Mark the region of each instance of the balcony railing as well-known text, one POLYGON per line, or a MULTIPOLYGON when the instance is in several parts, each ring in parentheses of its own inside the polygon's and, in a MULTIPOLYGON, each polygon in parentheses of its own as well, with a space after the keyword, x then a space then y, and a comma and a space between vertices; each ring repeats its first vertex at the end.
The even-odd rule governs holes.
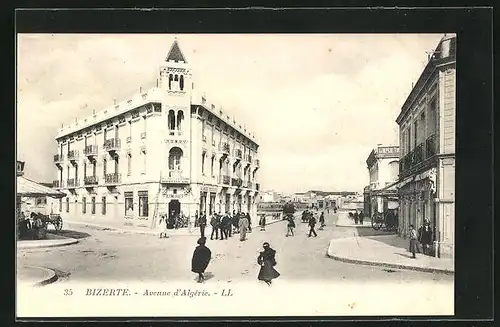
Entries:
POLYGON ((60 154, 56 154, 55 156, 54 154, 54 163, 59 164, 63 163, 64 159, 64 156, 60 154))
POLYGON ((61 187, 60 183, 61 184, 59 180, 54 180, 52 184, 52 187, 55 188, 59 188, 61 187))
POLYGON ((235 149, 234 152, 234 157, 236 157, 236 158, 241 160, 242 158, 242 150, 240 149, 235 149))
POLYGON ((104 149, 107 151, 116 151, 120 149, 121 147, 121 143, 120 139, 116 138, 111 138, 113 139, 106 140, 104 144, 104 149))
POLYGON ((435 155, 437 152, 435 139, 436 139, 435 135, 432 135, 428 137, 425 143, 426 157, 427 158, 429 158, 435 155))
POLYGON ((205 142, 207 141, 207 139, 206 135, 203 135, 202 137, 202 141, 205 142))
POLYGON ((130 136, 126 138, 126 142, 129 143, 131 143, 132 138, 130 136))
POLYGON ((170 136, 174 136, 178 135, 181 136, 183 135, 183 131, 181 130, 171 129, 168 131, 168 135, 170 136))
POLYGON ((221 184, 226 185, 230 185, 230 177, 227 175, 220 175, 219 182, 221 184))
POLYGON ((216 146, 216 141, 214 140, 212 140, 212 146, 216 146))
POLYGON ((77 150, 72 150, 68 152, 68 160, 73 161, 74 161, 78 160, 79 156, 79 154, 77 150))
POLYGON ((67 188, 74 188, 79 186, 79 182, 78 179, 72 178, 73 179, 68 179, 67 182, 67 188))
POLYGON ((245 157, 245 159, 246 161, 251 163, 252 161, 252 156, 247 154, 245 157))
POLYGON ((88 145, 85 147, 84 154, 89 157, 92 156, 96 156, 98 153, 98 149, 97 145, 88 145))
POLYGON ((144 132, 143 133, 142 132, 140 136, 142 141, 143 138, 144 139, 146 139, 147 134, 148 133, 144 132))
POLYGON ((256 190, 260 190, 260 184, 259 183, 255 183, 255 188, 256 190))
POLYGON ((420 143, 414 150, 414 159, 413 157, 414 164, 416 164, 424 160, 424 143, 420 143))
POLYGON ((84 184, 87 185, 97 185, 98 183, 98 178, 95 176, 85 176, 84 179, 84 184))
POLYGON ((232 178, 231 181, 231 185, 234 186, 238 187, 238 188, 242 186, 243 182, 244 181, 240 178, 232 178))
POLYGON ((230 153, 230 147, 228 143, 227 143, 224 142, 219 145, 219 151, 225 154, 229 155, 230 153))
POLYGON ((258 159, 254 159, 254 164, 256 167, 260 167, 260 160, 258 159))
POLYGON ((117 173, 111 173, 105 175, 105 184, 108 185, 112 185, 121 184, 121 174, 117 173))
POLYGON ((172 169, 174 170, 169 170, 165 172, 164 176, 161 177, 161 183, 172 184, 187 184, 191 183, 189 178, 184 176, 182 170, 172 169))

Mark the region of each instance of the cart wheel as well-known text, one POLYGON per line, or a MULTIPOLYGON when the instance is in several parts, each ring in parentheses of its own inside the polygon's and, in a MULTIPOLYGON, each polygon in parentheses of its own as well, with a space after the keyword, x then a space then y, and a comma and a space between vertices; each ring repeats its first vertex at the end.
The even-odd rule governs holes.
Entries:
POLYGON ((378 214, 374 214, 371 221, 372 227, 375 230, 379 230, 382 226, 382 222, 378 214))
POLYGON ((55 225, 55 229, 58 231, 62 230, 63 225, 63 221, 62 218, 60 218, 56 221, 55 225))

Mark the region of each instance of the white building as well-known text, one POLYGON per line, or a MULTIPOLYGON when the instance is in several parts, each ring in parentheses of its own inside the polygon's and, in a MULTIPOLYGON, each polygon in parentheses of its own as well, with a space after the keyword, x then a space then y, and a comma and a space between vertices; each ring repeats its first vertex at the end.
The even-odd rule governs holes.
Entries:
POLYGON ((371 218, 375 212, 383 213, 388 200, 380 191, 386 187, 398 181, 399 169, 399 157, 400 155, 399 146, 382 146, 380 143, 376 148, 372 150, 366 161, 369 174, 369 184, 365 189, 365 203, 364 210, 371 218))
POLYGON ((197 211, 209 214, 215 212, 241 211, 250 213, 252 220, 256 218, 256 197, 259 191, 258 174, 259 165, 258 144, 255 136, 221 109, 196 92, 189 65, 176 40, 171 47, 164 64, 161 68, 157 86, 139 93, 129 99, 106 108, 88 117, 78 117, 72 124, 64 126, 59 130, 56 139, 59 148, 53 160, 57 168, 57 178, 54 182, 54 186, 67 194, 62 212, 71 220, 154 228, 157 223, 159 214, 182 213, 192 218, 197 211))

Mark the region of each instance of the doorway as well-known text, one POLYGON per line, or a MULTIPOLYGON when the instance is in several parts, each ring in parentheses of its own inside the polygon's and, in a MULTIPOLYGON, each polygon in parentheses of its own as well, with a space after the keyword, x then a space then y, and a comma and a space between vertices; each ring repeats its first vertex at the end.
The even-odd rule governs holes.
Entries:
POLYGON ((176 219, 180 213, 180 204, 179 200, 171 200, 168 205, 168 214, 167 225, 167 229, 171 229, 175 228, 176 224, 176 219))

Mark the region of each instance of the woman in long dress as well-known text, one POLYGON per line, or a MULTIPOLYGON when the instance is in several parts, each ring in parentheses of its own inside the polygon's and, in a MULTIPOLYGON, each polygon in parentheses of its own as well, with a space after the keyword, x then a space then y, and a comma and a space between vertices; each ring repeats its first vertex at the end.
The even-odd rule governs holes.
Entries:
POLYGON ((204 276, 203 274, 208 266, 211 258, 211 252, 209 248, 205 246, 206 242, 206 237, 201 237, 198 241, 198 246, 195 248, 192 259, 192 267, 191 271, 198 274, 198 283, 204 282, 204 276))
POLYGON ((275 257, 276 251, 271 248, 268 242, 265 242, 263 245, 264 251, 260 252, 260 253, 257 259, 258 264, 261 266, 258 276, 258 280, 261 280, 265 282, 271 287, 272 280, 280 276, 280 273, 273 268, 277 265, 275 257))
POLYGON ((239 220, 239 227, 240 237, 240 241, 244 241, 246 238, 246 233, 248 228, 248 224, 249 224, 247 219, 246 216, 242 215, 241 216, 239 220))

